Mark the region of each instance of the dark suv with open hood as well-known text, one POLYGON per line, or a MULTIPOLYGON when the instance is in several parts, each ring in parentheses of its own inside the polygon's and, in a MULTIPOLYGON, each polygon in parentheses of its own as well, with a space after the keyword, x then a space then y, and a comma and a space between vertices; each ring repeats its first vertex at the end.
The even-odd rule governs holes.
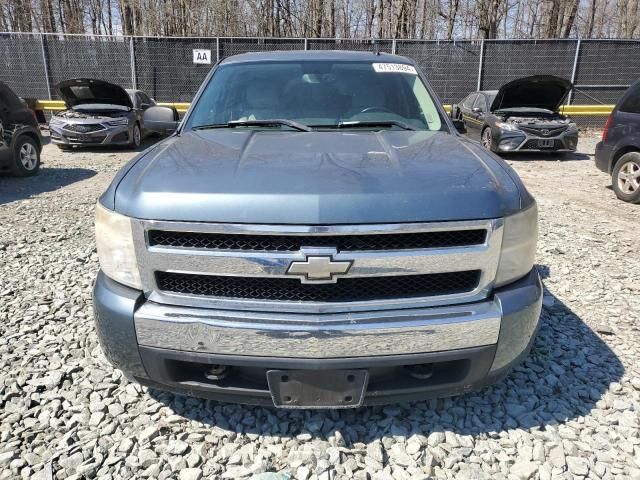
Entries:
POLYGON ((496 91, 480 91, 470 94, 458 105, 454 107, 454 115, 463 119, 468 136, 480 140, 485 148, 495 152, 551 151, 562 152, 576 151, 578 139, 577 125, 558 112, 571 89, 571 82, 562 78, 546 75, 522 78, 508 83, 496 91))
POLYGON ((139 147, 142 140, 149 132, 144 126, 143 114, 146 109, 155 105, 155 101, 142 91, 136 90, 126 90, 119 86, 101 80, 89 79, 75 79, 59 83, 56 87, 58 94, 64 101, 67 109, 54 115, 50 122, 51 141, 62 149, 74 146, 121 145, 139 147))
POLYGON ((246 54, 227 58, 212 70, 179 127, 171 109, 153 106, 144 115, 149 128, 176 131, 172 136, 142 153, 119 172, 96 207, 96 239, 101 268, 94 287, 95 320, 103 352, 125 375, 146 385, 213 398, 291 408, 346 408, 361 405, 457 394, 479 388, 503 376, 527 354, 537 331, 543 290, 534 263, 537 234, 537 205, 514 171, 504 161, 459 134, 415 63, 403 57, 372 53, 307 51, 246 54))

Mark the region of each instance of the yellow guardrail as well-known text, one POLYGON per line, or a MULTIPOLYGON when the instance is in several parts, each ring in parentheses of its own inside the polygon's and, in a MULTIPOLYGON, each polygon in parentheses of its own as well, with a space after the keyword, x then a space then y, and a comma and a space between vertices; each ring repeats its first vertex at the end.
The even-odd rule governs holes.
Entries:
MULTIPOLYGON (((565 105, 560 108, 560 113, 570 116, 606 116, 610 114, 615 106, 616 105, 565 105)), ((451 113, 451 104, 444 104, 443 107, 447 113, 451 113)))
POLYGON ((50 100, 37 100, 36 105, 36 109, 40 110, 51 111, 63 110, 65 107, 64 101, 50 100))
MULTIPOLYGON (((59 100, 36 100, 36 109, 40 110, 49 111, 58 111, 66 109, 64 102, 59 100)), ((185 102, 179 102, 175 103, 169 102, 159 102, 158 105, 167 106, 172 106, 176 108, 179 113, 185 113, 188 109, 191 103, 185 102)))
POLYGON ((605 116, 609 115, 612 111, 616 105, 566 105, 561 108, 560 112, 569 116, 605 116))
POLYGON ((171 106, 175 107, 178 112, 181 113, 186 113, 190 105, 191 104, 187 102, 177 103, 172 103, 158 102, 158 105, 167 106, 171 107, 171 106))
MULTIPOLYGON (((566 105, 560 108, 560 113, 570 116, 606 116, 610 114, 615 105, 566 105)), ((66 109, 63 101, 55 100, 37 100, 36 108, 45 111, 57 111, 66 109)), ((179 113, 185 113, 191 104, 187 102, 159 102, 158 105, 175 107, 179 113)), ((444 104, 443 107, 447 113, 451 113, 451 104, 444 104)))

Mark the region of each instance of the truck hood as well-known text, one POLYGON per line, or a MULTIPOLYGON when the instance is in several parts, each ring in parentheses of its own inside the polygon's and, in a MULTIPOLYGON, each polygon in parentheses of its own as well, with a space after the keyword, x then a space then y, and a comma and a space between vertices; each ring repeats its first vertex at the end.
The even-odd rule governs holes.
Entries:
POLYGON ((58 84, 55 87, 58 94, 63 100, 67 108, 72 108, 77 105, 84 104, 98 104, 117 105, 125 107, 132 108, 133 106, 131 99, 125 89, 117 85, 100 80, 83 78, 65 81, 58 84))
POLYGON ((557 112, 567 96, 572 86, 570 81, 559 77, 548 75, 539 75, 526 77, 512 81, 502 86, 499 90, 490 108, 491 111, 527 107, 543 109, 557 112))
POLYGON ((291 132, 223 129, 189 132, 169 138, 147 152, 113 183, 118 185, 107 191, 102 201, 125 215, 145 219, 204 222, 283 224, 334 224, 420 222, 496 218, 520 209, 520 191, 507 166, 472 142, 444 132, 391 131, 377 132, 291 132))

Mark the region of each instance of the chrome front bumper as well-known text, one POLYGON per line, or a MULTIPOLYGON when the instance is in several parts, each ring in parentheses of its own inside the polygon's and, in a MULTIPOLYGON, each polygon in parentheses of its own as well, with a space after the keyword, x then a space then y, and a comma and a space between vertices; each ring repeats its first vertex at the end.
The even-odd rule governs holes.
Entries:
POLYGON ((162 305, 147 301, 135 311, 133 322, 139 346, 203 354, 310 359, 325 359, 349 357, 388 356, 438 352, 500 344, 498 350, 518 353, 535 332, 541 307, 542 289, 538 272, 534 269, 524 278, 498 290, 486 301, 451 306, 379 311, 324 314, 303 314, 260 312, 243 312, 162 305))
POLYGON ((271 369, 306 369, 324 372, 339 369, 367 369, 371 377, 363 404, 376 404, 455 395, 479 389, 502 378, 527 355, 533 344, 539 324, 542 298, 542 283, 534 268, 528 275, 510 285, 498 289, 485 301, 456 306, 334 314, 256 313, 162 305, 146 300, 142 292, 118 284, 99 273, 93 294, 96 328, 102 348, 107 358, 129 378, 151 387, 226 401, 274 406, 264 375, 271 369), (231 367, 232 375, 221 383, 205 379, 207 364, 231 367), (434 377, 422 380, 407 377, 407 366, 433 364, 434 377))
POLYGON ((457 306, 384 311, 316 315, 237 312, 170 306, 147 302, 135 312, 136 335, 141 346, 203 353, 276 357, 317 358, 336 358, 350 356, 397 355, 459 349, 495 344, 498 339, 502 314, 499 302, 491 301, 457 306))

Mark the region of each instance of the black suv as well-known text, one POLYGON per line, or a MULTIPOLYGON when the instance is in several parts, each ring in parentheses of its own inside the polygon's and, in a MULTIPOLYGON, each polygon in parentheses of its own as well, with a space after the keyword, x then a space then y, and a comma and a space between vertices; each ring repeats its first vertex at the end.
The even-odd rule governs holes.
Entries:
POLYGON ((8 170, 18 176, 29 176, 37 173, 40 166, 40 154, 42 150, 42 142, 38 123, 34 113, 6 84, 0 82, 0 170, 8 170))
POLYGON ((612 186, 618 198, 624 201, 634 203, 640 203, 640 79, 630 87, 621 98, 606 122, 601 142, 596 145, 595 161, 597 168, 612 175, 612 186))

